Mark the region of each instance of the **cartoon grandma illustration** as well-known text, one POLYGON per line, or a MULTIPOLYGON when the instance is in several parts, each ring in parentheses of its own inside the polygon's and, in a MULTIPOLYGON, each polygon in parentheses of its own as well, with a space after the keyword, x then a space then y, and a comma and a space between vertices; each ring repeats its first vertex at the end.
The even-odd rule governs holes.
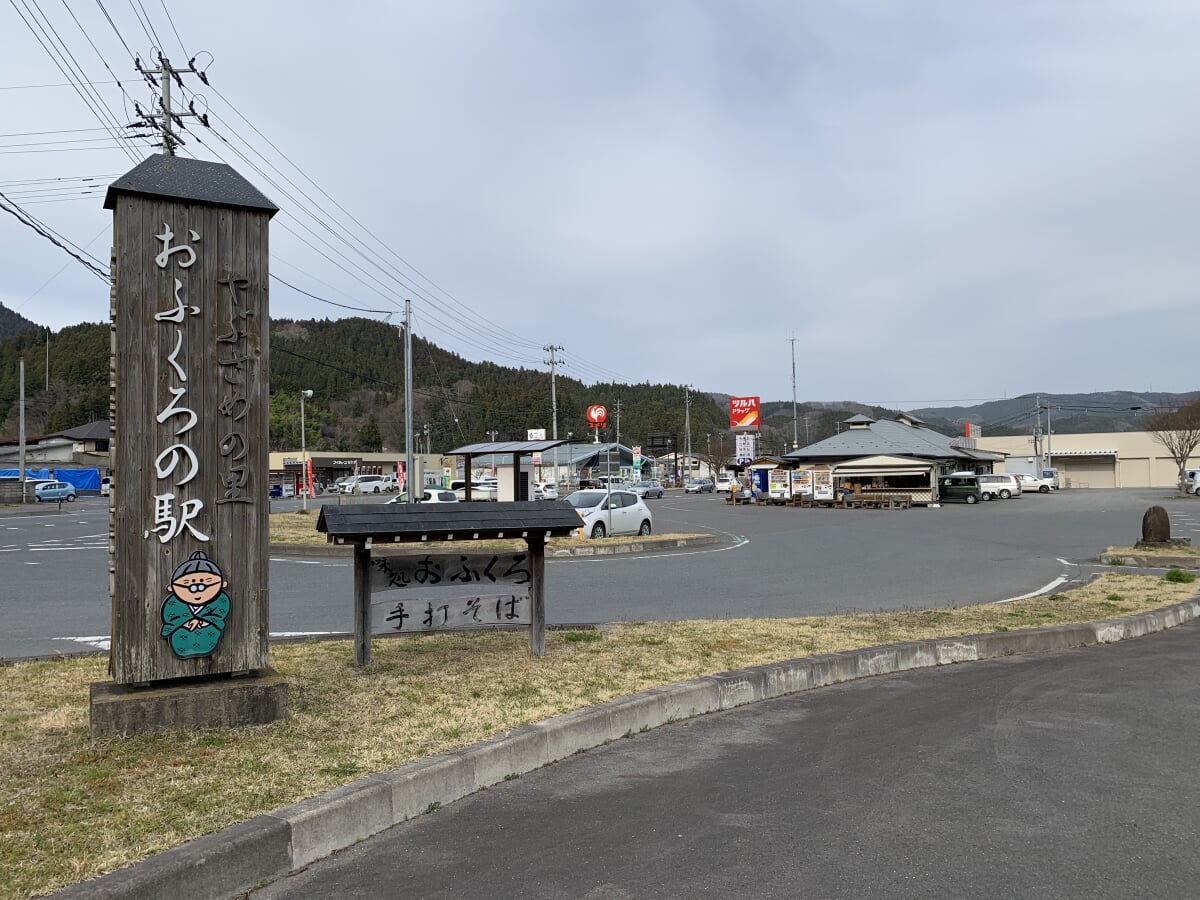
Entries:
POLYGON ((186 659, 211 655, 216 649, 223 634, 232 601, 224 590, 228 585, 219 566, 202 551, 197 551, 175 569, 171 583, 171 592, 164 600, 161 611, 162 625, 161 636, 169 641, 172 650, 177 657, 186 659))

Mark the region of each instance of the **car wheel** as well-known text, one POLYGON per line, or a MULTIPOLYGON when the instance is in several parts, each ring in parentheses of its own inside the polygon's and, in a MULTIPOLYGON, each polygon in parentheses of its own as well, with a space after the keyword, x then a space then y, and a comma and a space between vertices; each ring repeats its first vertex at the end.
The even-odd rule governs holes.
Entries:
POLYGON ((591 531, 591 537, 595 539, 606 537, 606 530, 604 524, 597 522, 594 525, 591 531))
POLYGON ((999 493, 999 498, 1005 500, 1010 499, 1012 493, 1007 489, 1001 489, 999 493))
POLYGON ((645 519, 641 524, 638 534, 641 536, 647 536, 651 534, 651 525, 649 521, 645 519))
POLYGON ((981 499, 985 501, 989 501, 992 499, 993 495, 989 493, 981 493, 981 499))
POLYGON ((42 497, 40 496, 36 496, 35 494, 35 500, 38 504, 42 502, 42 497))
POLYGON ((1050 488, 1046 485, 1041 485, 1039 488, 1039 492, 1044 494, 1049 493, 1050 488))
POLYGON ((74 502, 76 498, 76 496, 72 494, 73 495, 68 495, 66 499, 67 499, 68 502, 74 502))
MULTIPOLYGON (((966 504, 975 504, 979 499, 976 495, 972 494, 968 494, 965 498, 966 504)), ((988 495, 984 495, 985 499, 988 495)))

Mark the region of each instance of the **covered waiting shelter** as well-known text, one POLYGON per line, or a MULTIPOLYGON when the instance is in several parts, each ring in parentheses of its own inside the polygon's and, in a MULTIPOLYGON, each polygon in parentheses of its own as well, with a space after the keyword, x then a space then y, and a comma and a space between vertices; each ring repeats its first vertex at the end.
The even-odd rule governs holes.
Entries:
POLYGON ((914 502, 925 503, 931 502, 935 489, 934 462, 910 457, 883 455, 874 455, 838 462, 833 467, 832 474, 835 480, 845 484, 851 483, 857 485, 861 494, 903 492, 911 496, 914 502))
POLYGON ((511 455, 513 478, 513 500, 530 500, 528 484, 522 485, 520 477, 520 457, 544 452, 568 443, 566 440, 540 440, 538 441, 518 441, 482 442, 467 445, 448 451, 447 455, 464 456, 465 492, 465 500, 471 500, 472 485, 470 475, 473 458, 479 456, 500 456, 511 455))

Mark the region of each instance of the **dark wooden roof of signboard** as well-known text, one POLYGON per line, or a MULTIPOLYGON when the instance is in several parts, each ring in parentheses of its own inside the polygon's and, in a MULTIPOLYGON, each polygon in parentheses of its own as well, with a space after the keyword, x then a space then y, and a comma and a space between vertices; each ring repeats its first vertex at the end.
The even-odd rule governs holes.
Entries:
POLYGON ((568 440, 544 440, 540 441, 519 441, 485 442, 467 445, 448 451, 446 455, 513 454, 530 454, 536 452, 542 452, 568 443, 568 440))
POLYGON ((264 211, 271 215, 279 211, 276 206, 233 168, 222 163, 159 154, 152 156, 110 184, 105 197, 104 208, 115 209, 117 194, 130 194, 221 206, 238 207, 264 211))
POLYGON ((381 503, 340 506, 332 504, 323 505, 316 527, 335 543, 354 542, 370 537, 375 542, 416 543, 428 541, 521 538, 524 533, 537 532, 560 536, 570 535, 582 525, 576 510, 563 501, 525 501, 521 502, 485 502, 430 504, 401 504, 381 503))

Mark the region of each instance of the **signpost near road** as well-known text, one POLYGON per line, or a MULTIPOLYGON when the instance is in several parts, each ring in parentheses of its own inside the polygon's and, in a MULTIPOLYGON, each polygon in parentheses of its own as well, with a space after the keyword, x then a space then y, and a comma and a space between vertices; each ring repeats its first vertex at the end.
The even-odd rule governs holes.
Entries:
POLYGON ((129 734, 160 729, 264 724, 286 715, 287 684, 268 668, 269 596, 267 431, 269 347, 268 272, 269 221, 278 209, 235 171, 223 164, 169 156, 153 156, 110 185, 104 204, 114 215, 112 284, 113 466, 110 527, 112 636, 109 667, 114 681, 91 685, 92 734, 129 734))

